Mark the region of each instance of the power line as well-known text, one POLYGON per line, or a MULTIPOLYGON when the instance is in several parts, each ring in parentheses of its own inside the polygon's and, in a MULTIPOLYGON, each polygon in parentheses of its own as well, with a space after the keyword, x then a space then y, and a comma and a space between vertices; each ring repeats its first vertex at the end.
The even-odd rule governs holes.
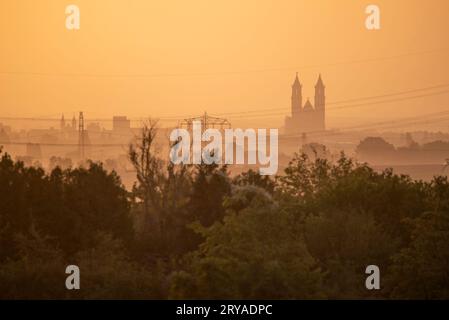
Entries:
POLYGON ((368 96, 364 97, 345 100, 341 100, 337 101, 329 102, 328 105, 346 103, 351 102, 355 102, 361 100, 368 100, 387 97, 395 96, 424 91, 428 91, 429 90, 442 88, 449 87, 449 83, 445 84, 444 84, 426 87, 413 89, 408 90, 399 92, 392 93, 373 96, 368 96))
POLYGON ((366 63, 368 63, 396 59, 411 56, 436 53, 449 50, 449 48, 437 48, 437 49, 404 53, 391 56, 361 59, 336 62, 324 64, 315 65, 267 68, 242 70, 228 71, 202 72, 180 73, 159 73, 149 74, 145 73, 137 74, 109 74, 87 73, 67 73, 45 72, 19 71, 1 71, 0 75, 29 76, 62 77, 80 77, 103 78, 146 78, 169 77, 185 77, 208 76, 225 75, 244 74, 270 72, 283 71, 300 70, 316 68, 333 67, 343 65, 366 63))
MULTIPOLYGON (((329 101, 325 106, 342 104, 343 103, 361 101, 389 97, 399 96, 411 93, 426 91, 434 89, 449 87, 449 84, 442 84, 438 85, 414 89, 379 95, 362 97, 336 101, 329 101)), ((435 92, 412 96, 386 100, 368 102, 343 106, 327 107, 326 110, 342 109, 393 102, 403 101, 425 97, 445 94, 449 93, 449 89, 443 91, 435 92)), ((287 111, 291 109, 288 107, 282 107, 280 108, 259 109, 237 112, 214 113, 218 116, 251 114, 251 116, 261 116, 282 115, 285 113, 266 113, 269 111, 287 111)), ((17 120, 26 121, 61 121, 57 118, 31 117, 0 117, 0 120, 13 121, 17 120)), ((183 116, 165 116, 157 118, 159 121, 168 122, 177 122, 191 115, 185 115, 183 116)), ((93 118, 91 119, 86 119, 85 122, 112 122, 113 118, 93 118)), ((134 122, 145 121, 148 117, 142 117, 138 118, 128 119, 134 122)))
MULTIPOLYGON (((396 96, 411 93, 430 90, 440 88, 449 87, 449 84, 443 84, 427 87, 414 89, 403 91, 398 92, 379 95, 373 96, 368 96, 344 100, 332 101, 326 103, 326 107, 330 105, 336 105, 344 103, 375 99, 379 98, 396 96)), ((223 116, 224 115, 243 114, 256 112, 271 111, 275 111, 284 110, 286 111, 290 109, 289 107, 284 107, 280 108, 258 109, 238 112, 217 113, 217 115, 223 116)), ((441 92, 435 93, 435 95, 446 93, 449 91, 443 91, 441 92)), ((433 95, 433 93, 427 95, 429 96, 433 95)))
MULTIPOLYGON (((420 98, 422 97, 435 96, 449 93, 449 90, 437 92, 407 97, 386 100, 367 102, 364 103, 332 107, 327 107, 329 105, 342 104, 344 100, 326 103, 326 107, 326 110, 330 110, 352 108, 362 106, 372 105, 379 104, 402 101, 410 100, 420 98)), ((282 115, 286 113, 264 113, 270 111, 289 111, 291 107, 282 107, 284 108, 279 108, 263 109, 247 111, 237 112, 219 113, 215 114, 220 116, 229 115, 227 116, 248 114, 252 116, 253 113, 263 115, 282 115)), ((353 101, 360 101, 372 99, 367 97, 365 98, 358 98, 347 100, 348 102, 353 101)), ((399 93, 383 95, 377 97, 385 97, 406 94, 405 93, 399 93)), ((414 90, 412 91, 406 91, 409 92, 415 92, 419 90, 414 90)), ((449 85, 444 85, 445 87, 449 86, 449 85)))
MULTIPOLYGON (((315 131, 306 133, 308 137, 311 135, 326 136, 339 135, 345 132, 356 131, 354 130, 361 131, 374 127, 381 127, 382 129, 391 128, 398 128, 402 123, 402 126, 406 126, 423 123, 435 123, 443 121, 449 121, 449 110, 440 112, 426 114, 414 117, 409 117, 404 119, 380 122, 376 123, 354 126, 340 128, 339 132, 325 131, 315 131), (432 118, 434 117, 439 117, 436 119, 424 119, 427 118, 432 118)), ((76 143, 36 143, 42 146, 65 147, 67 146, 76 147, 80 145, 76 143)), ((120 144, 90 144, 85 147, 100 147, 104 148, 113 147, 125 147, 129 144, 122 143, 120 144)), ((0 142, 0 145, 18 145, 37 144, 30 142, 6 142, 0 142)), ((302 132, 297 134, 289 134, 281 135, 280 138, 289 138, 302 137, 302 132)))
MULTIPOLYGON (((396 102, 405 101, 426 97, 441 95, 449 93, 449 90, 430 93, 407 97, 368 102, 364 103, 340 106, 332 107, 327 107, 326 110, 334 110, 351 108, 396 102)), ((252 117, 261 117, 277 115, 285 115, 285 112, 266 112, 269 111, 288 111, 290 108, 284 108, 262 109, 258 110, 239 112, 220 113, 214 114, 218 116, 231 115, 237 115, 232 118, 244 118, 243 114, 248 114, 252 117)), ((60 119, 54 118, 19 117, 0 117, 0 120, 13 121, 60 121, 60 119)), ((183 117, 162 117, 157 119, 160 121, 171 122, 175 122, 183 119, 183 117)), ((94 119, 85 120, 85 122, 111 122, 114 120, 110 118, 92 118, 94 119)), ((142 117, 140 118, 128 119, 133 122, 144 121, 148 118, 142 117)), ((351 99, 351 101, 363 100, 368 98, 354 98, 356 99, 351 99)), ((401 95, 405 93, 397 93, 395 94, 383 95, 385 96, 401 95)), ((336 102, 330 102, 328 105, 336 104, 336 102)), ((421 90, 420 88, 413 91, 421 90)), ((443 86, 449 86, 448 84, 443 86)), ((406 92, 412 92, 411 90, 406 92)))
MULTIPOLYGON (((79 147, 79 143, 46 143, 26 142, 20 142, 14 141, 10 142, 6 141, 4 142, 0 142, 0 145, 20 145, 37 144, 41 146, 64 147, 79 147)), ((112 147, 117 147, 128 146, 128 144, 122 144, 86 144, 85 146, 86 148, 91 147, 105 147, 103 148, 112 147)))
MULTIPOLYGON (((358 107, 375 105, 395 102, 406 101, 425 97, 432 96, 440 95, 449 93, 449 90, 443 91, 435 93, 419 95, 409 97, 392 99, 386 100, 369 102, 357 104, 343 106, 331 107, 326 107, 326 111, 331 110, 335 110, 353 108, 358 107)), ((274 112, 264 113, 264 112, 248 114, 247 116, 240 115, 241 114, 236 113, 236 116, 231 116, 233 115, 228 114, 231 118, 235 119, 240 118, 245 118, 248 116, 255 117, 263 117, 280 115, 285 115, 285 112, 289 110, 289 108, 277 109, 278 110, 285 110, 282 112, 274 112)), ((217 115, 223 115, 222 113, 217 115)))

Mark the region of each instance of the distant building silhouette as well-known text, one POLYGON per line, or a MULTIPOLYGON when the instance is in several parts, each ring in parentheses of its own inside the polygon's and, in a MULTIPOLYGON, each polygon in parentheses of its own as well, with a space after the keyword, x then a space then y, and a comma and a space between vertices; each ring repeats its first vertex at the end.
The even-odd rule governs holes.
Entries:
POLYGON ((303 106, 302 87, 297 73, 292 87, 291 104, 291 116, 286 117, 285 122, 285 131, 287 134, 306 133, 316 131, 325 131, 325 88, 320 74, 315 87, 315 92, 314 107, 308 98, 306 102, 303 106))
POLYGON ((64 115, 63 113, 60 121, 60 127, 61 131, 65 131, 66 127, 64 115))
POLYGON ((130 120, 125 116, 114 116, 113 119, 113 132, 125 134, 130 132, 131 126, 130 120))
POLYGON ((65 121, 65 119, 64 114, 62 114, 60 122, 60 130, 63 132, 72 132, 76 131, 76 121, 75 117, 73 117, 71 125, 65 121))
POLYGON ((72 130, 75 131, 77 127, 77 122, 75 117, 73 114, 72 123, 72 130))

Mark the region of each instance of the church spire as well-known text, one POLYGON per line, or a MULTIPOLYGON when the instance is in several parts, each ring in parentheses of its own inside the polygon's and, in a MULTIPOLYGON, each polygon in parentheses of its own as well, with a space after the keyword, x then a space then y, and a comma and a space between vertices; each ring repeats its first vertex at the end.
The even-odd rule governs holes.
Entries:
POLYGON ((60 121, 60 129, 63 130, 65 129, 65 120, 64 115, 63 113, 60 121))
POLYGON ((296 77, 295 78, 294 85, 300 85, 299 79, 298 76, 298 72, 296 72, 296 77))
POLYGON ((296 76, 294 82, 292 86, 291 105, 291 109, 292 115, 293 118, 298 112, 301 112, 302 106, 302 86, 299 80, 298 73, 296 73, 296 76))
POLYGON ((318 113, 319 118, 319 122, 320 124, 318 129, 324 131, 325 129, 325 86, 323 82, 320 74, 318 78, 317 82, 315 86, 315 109, 318 113))
POLYGON ((325 87, 321 77, 321 75, 320 73, 317 81, 317 82, 315 86, 315 88, 320 87, 318 88, 322 88, 324 89, 325 87))

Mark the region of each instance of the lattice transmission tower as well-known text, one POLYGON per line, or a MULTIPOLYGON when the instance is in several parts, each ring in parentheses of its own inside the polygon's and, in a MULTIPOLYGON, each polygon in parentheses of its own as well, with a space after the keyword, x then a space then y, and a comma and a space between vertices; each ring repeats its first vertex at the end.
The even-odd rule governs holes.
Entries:
POLYGON ((185 128, 189 130, 191 130, 193 126, 193 122, 196 121, 200 121, 202 126, 203 131, 204 130, 210 128, 215 128, 220 129, 231 128, 231 123, 226 119, 217 117, 209 116, 206 111, 202 116, 183 119, 179 124, 180 129, 181 128, 185 128))

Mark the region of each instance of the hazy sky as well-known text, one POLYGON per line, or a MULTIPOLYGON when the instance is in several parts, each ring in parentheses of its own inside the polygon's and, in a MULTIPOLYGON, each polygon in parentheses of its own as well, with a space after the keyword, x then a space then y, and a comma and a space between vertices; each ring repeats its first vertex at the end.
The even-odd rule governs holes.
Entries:
MULTIPOLYGON (((233 113, 254 110, 276 109, 252 114, 233 114, 225 115, 236 125, 279 126, 290 105, 290 86, 297 70, 303 85, 303 96, 313 98, 313 87, 320 72, 327 88, 328 102, 394 93, 449 83, 449 0, 382 0, 370 1, 348 0, 150 0, 1 0, 0 5, 0 116, 25 117, 31 116, 58 117, 63 111, 68 118, 82 109, 88 117, 110 117, 114 114, 130 116, 177 117, 199 114, 206 110, 211 114, 233 113), (368 31, 364 26, 366 6, 371 3, 379 5, 381 10, 381 31, 368 31), (81 11, 81 30, 71 32, 65 28, 65 7, 70 4, 77 4, 81 11)), ((329 106, 327 123, 329 127, 424 114, 449 109, 449 93, 383 104, 350 108, 333 109, 329 106)), ((445 91, 447 87, 430 93, 445 91)))

